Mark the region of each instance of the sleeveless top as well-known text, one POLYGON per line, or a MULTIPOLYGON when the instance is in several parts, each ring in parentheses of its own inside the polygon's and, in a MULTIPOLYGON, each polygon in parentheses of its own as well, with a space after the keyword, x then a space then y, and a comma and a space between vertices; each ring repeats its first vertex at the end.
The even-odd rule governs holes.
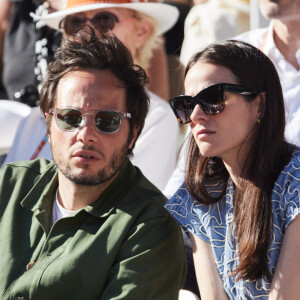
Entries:
MULTIPOLYGON (((234 221, 233 217, 234 201, 234 184, 230 178, 227 185, 226 195, 219 201, 211 205, 201 204, 190 195, 184 183, 165 205, 182 227, 198 237, 211 244, 216 264, 221 277, 224 284, 224 288, 230 299, 238 300, 241 299, 268 299, 271 282, 264 277, 258 280, 250 281, 240 280, 235 282, 236 276, 230 277, 230 272, 235 269, 239 262, 238 257, 238 247, 234 233, 234 221)), ((268 252, 268 268, 272 278, 273 277, 278 259, 285 232, 289 224, 300 212, 300 149, 296 148, 289 163, 283 169, 274 185, 272 193, 273 226, 271 239, 268 252)), ((221 191, 220 184, 216 183, 215 185, 208 187, 209 193, 217 193, 221 191)))

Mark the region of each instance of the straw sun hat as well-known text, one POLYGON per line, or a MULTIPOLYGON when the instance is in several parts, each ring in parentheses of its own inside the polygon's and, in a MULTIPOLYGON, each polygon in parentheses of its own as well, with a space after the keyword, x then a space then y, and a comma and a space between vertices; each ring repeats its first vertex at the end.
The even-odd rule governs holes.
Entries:
POLYGON ((173 6, 164 3, 150 2, 146 2, 146 0, 68 0, 67 4, 65 9, 49 14, 42 16, 31 14, 33 18, 37 21, 43 21, 47 25, 52 28, 59 30, 59 24, 62 19, 67 16, 76 13, 99 9, 106 8, 125 8, 135 10, 150 16, 155 19, 158 23, 157 32, 158 35, 163 33, 169 30, 176 22, 179 16, 179 12, 177 8, 173 6))

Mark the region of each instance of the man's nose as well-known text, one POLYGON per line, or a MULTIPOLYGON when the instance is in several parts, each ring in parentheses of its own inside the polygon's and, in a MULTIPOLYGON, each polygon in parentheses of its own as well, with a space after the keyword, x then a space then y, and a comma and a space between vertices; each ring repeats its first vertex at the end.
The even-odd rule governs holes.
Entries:
POLYGON ((93 118, 90 116, 88 117, 84 117, 79 127, 78 128, 78 136, 77 134, 78 139, 85 143, 94 142, 96 142, 98 138, 98 133, 99 133, 95 125, 93 118))

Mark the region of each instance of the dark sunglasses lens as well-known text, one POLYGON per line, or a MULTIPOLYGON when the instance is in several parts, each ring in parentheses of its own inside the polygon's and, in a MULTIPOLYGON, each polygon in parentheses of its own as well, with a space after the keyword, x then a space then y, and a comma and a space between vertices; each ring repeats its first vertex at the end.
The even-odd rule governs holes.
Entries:
POLYGON ((191 101, 191 97, 187 96, 188 97, 182 96, 184 97, 178 97, 173 99, 170 103, 175 113, 175 115, 180 119, 178 120, 182 122, 180 123, 186 123, 191 122, 191 121, 190 117, 192 113, 195 106, 195 104, 191 101))
POLYGON ((61 109, 57 112, 56 116, 56 120, 57 124, 61 129, 66 130, 73 130, 79 127, 81 123, 82 119, 82 115, 80 111, 73 109, 69 109, 65 108, 67 109, 61 109))
POLYGON ((62 26, 65 32, 65 33, 69 35, 74 33, 82 27, 85 22, 85 20, 78 17, 72 16, 67 16, 63 21, 63 26, 62 26))
POLYGON ((122 117, 121 116, 119 113, 110 111, 100 111, 96 114, 95 119, 95 124, 99 131, 106 133, 112 133, 116 132, 119 128, 120 126, 122 117))
POLYGON ((110 13, 100 13, 96 15, 92 20, 93 25, 97 27, 99 29, 105 32, 109 31, 107 30, 112 30, 114 27, 116 22, 118 22, 118 20, 116 16, 114 14, 110 13))
POLYGON ((206 114, 213 115, 219 113, 224 109, 223 94, 222 90, 220 90, 217 86, 213 86, 205 89, 195 96, 195 100, 196 104, 199 104, 201 108, 206 114))

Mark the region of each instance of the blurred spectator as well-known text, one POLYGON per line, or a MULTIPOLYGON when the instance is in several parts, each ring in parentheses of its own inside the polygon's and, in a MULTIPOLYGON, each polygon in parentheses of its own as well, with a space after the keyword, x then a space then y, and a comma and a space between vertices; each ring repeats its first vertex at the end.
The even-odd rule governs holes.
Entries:
POLYGON ((165 44, 168 62, 168 71, 170 85, 169 92, 171 98, 184 92, 183 81, 184 67, 180 61, 180 54, 184 38, 184 26, 185 20, 193 4, 192 0, 165 0, 165 2, 178 8, 180 14, 178 19, 176 23, 173 28, 166 32, 164 36, 165 40, 165 44))
POLYGON ((0 142, 0 166, 4 159, 6 154, 11 146, 19 123, 21 119, 25 117, 30 113, 31 109, 28 105, 21 103, 13 101, 7 100, 0 100, 0 135, 1 137, 0 142))
POLYGON ((46 65, 45 61, 52 56, 61 38, 55 31, 43 26, 36 26, 29 14, 32 12, 39 14, 43 14, 47 12, 46 8, 52 10, 61 9, 64 5, 65 1, 51 0, 47 1, 39 0, 0 0, 0 5, 5 7, 5 16, 3 16, 2 36, 3 38, 5 33, 5 38, 0 39, 0 48, 4 50, 1 54, 3 63, 2 74, 2 80, 3 86, 7 99, 20 101, 29 105, 34 106, 38 105, 38 85, 42 79, 41 73, 45 71, 46 65))
POLYGON ((224 40, 241 33, 249 29, 249 1, 241 0, 201 0, 195 2, 195 6, 190 11, 185 22, 185 34, 180 57, 182 63, 186 65, 192 55, 212 42, 216 42, 224 40))
POLYGON ((259 0, 261 13, 267 18, 271 20, 270 25, 266 28, 252 30, 236 37, 236 39, 245 41, 255 46, 261 50, 271 59, 275 66, 279 75, 282 87, 285 102, 286 122, 285 136, 288 142, 293 143, 300 146, 300 1, 296 0, 277 1, 267 0, 259 0))
POLYGON ((0 163, 2 162, 7 152, 11 146, 16 133, 19 122, 31 112, 30 106, 37 106, 39 97, 38 87, 46 71, 48 61, 52 56, 61 38, 61 34, 47 27, 40 23, 36 26, 29 14, 33 11, 40 15, 63 7, 66 0, 52 0, 46 1, 38 0, 34 1, 28 0, 0 0, 0 62, 1 60, 0 70, 1 82, 3 82, 0 86, 0 123, 8 126, 1 126, 0 132, 1 140, 1 154, 0 163), (17 101, 7 101, 8 99, 17 101))

